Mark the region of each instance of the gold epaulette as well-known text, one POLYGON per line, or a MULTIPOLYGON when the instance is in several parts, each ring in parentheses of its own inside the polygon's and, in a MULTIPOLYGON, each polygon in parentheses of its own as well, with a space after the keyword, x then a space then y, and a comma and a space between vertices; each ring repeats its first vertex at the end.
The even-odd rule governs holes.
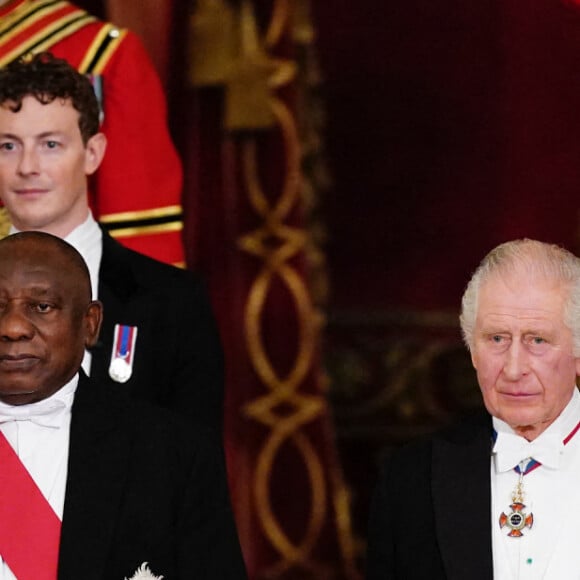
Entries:
POLYGON ((104 69, 126 34, 128 30, 119 28, 109 23, 104 23, 88 48, 82 61, 78 68, 79 72, 86 74, 97 75, 101 75, 104 69))
POLYGON ((12 13, 6 16, 0 24, 0 67, 29 53, 37 53, 47 50, 64 38, 72 34, 88 24, 98 20, 97 18, 63 0, 38 0, 34 2, 25 2, 12 13))

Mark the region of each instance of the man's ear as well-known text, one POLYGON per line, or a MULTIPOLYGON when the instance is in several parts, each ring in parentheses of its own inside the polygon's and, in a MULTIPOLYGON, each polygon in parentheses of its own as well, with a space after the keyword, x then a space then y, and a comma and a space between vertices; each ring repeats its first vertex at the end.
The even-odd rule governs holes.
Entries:
POLYGON ((93 174, 99 167, 103 159, 106 150, 107 142, 106 136, 100 132, 90 137, 85 146, 85 173, 87 176, 93 174))
POLYGON ((103 304, 99 301, 92 301, 87 308, 85 315, 85 328, 86 332, 85 341, 85 347, 89 348, 95 345, 98 339, 99 334, 102 321, 103 309, 103 304))
POLYGON ((470 353, 472 364, 472 365, 476 371, 477 369, 477 364, 476 357, 473 351, 473 346, 471 346, 470 349, 470 353))

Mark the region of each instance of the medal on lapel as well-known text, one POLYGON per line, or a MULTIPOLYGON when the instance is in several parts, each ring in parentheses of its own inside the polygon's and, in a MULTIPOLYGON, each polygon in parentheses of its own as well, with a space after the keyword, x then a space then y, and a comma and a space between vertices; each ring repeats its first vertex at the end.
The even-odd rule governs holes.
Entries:
POLYGON ((128 381, 132 374, 137 330, 137 326, 132 326, 117 324, 114 330, 114 338, 110 365, 109 368, 109 375, 115 382, 124 383, 128 381))
POLYGON ((500 529, 506 526, 510 529, 508 537, 518 538, 524 535, 522 531, 525 528, 532 528, 534 519, 532 513, 527 514, 523 511, 526 506, 523 502, 524 498, 523 485, 523 477, 535 467, 539 465, 536 461, 533 467, 529 464, 535 460, 530 460, 526 468, 524 462, 517 467, 519 475, 518 482, 512 496, 511 512, 506 515, 503 511, 499 518, 500 529))

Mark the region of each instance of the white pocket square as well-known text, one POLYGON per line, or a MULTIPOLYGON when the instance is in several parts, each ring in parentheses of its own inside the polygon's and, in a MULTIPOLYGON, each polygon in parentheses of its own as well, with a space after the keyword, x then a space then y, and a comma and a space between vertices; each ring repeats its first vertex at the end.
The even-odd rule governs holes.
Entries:
POLYGON ((148 567, 148 563, 144 562, 129 579, 125 578, 124 580, 163 580, 163 576, 155 576, 148 567))

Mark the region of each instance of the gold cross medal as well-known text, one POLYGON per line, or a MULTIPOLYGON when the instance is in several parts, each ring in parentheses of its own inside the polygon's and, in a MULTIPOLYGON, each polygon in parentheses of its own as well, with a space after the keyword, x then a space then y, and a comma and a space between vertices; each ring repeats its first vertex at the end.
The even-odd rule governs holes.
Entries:
POLYGON ((511 529, 507 535, 510 537, 514 537, 518 538, 523 536, 522 530, 525 528, 531 528, 533 524, 533 513, 526 514, 523 510, 526 506, 520 502, 515 501, 510 506, 512 510, 507 516, 503 511, 499 519, 500 528, 506 526, 511 529))
POLYGON ((523 511, 526 506, 524 503, 523 477, 540 464, 532 459, 529 462, 525 461, 516 466, 515 470, 519 475, 517 484, 512 494, 512 503, 510 506, 512 511, 507 516, 503 511, 499 518, 500 529, 506 526, 510 529, 507 537, 519 538, 524 535, 522 531, 525 528, 531 528, 534 520, 532 512, 528 514, 523 511))

